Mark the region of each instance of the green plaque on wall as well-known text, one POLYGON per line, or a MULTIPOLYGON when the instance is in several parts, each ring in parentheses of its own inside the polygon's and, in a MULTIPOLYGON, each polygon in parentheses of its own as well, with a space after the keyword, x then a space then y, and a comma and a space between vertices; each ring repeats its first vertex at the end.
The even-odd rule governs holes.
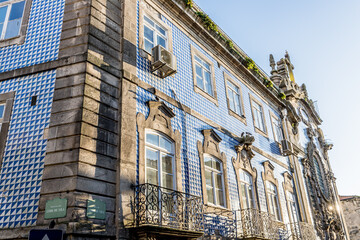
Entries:
POLYGON ((48 200, 46 203, 45 212, 45 219, 49 219, 66 217, 67 205, 67 199, 64 199, 56 198, 52 200, 48 200))
POLYGON ((103 201, 95 199, 93 200, 87 200, 87 211, 86 216, 91 219, 100 219, 104 220, 106 216, 106 205, 103 201))

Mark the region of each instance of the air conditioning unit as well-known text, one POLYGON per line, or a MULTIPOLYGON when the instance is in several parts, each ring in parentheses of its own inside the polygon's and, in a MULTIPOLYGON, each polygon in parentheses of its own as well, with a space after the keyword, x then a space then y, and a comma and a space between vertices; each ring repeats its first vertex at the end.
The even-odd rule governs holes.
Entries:
POLYGON ((293 152, 292 144, 287 140, 281 140, 282 154, 285 156, 291 155, 293 152))
POLYGON ((152 49, 152 55, 151 72, 159 71, 161 79, 162 78, 164 78, 173 74, 177 72, 177 64, 176 57, 171 53, 163 47, 160 45, 158 45, 153 48, 152 49))

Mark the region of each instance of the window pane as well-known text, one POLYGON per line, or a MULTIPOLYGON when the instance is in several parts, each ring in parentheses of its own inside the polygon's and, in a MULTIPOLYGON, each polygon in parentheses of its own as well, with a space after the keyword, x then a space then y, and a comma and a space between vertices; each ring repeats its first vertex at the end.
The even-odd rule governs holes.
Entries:
POLYGON ((203 65, 205 68, 206 69, 209 71, 212 71, 210 69, 210 65, 208 63, 204 62, 203 61, 203 65))
POLYGON ((197 76, 196 78, 197 82, 197 86, 203 90, 204 90, 204 86, 203 79, 201 77, 197 76))
POLYGON ((214 162, 214 166, 213 167, 218 170, 221 171, 221 163, 219 161, 213 160, 214 162))
POLYGON ((166 47, 166 40, 163 38, 159 36, 157 38, 157 44, 163 46, 165 49, 166 47))
POLYGON ((3 103, 1 106, 0 104, 0 119, 3 118, 4 114, 5 106, 3 103))
POLYGON ((12 6, 10 14, 9 21, 17 19, 21 19, 23 14, 24 4, 25 6, 25 1, 21 1, 23 2, 20 2, 12 4, 12 6))
POLYGON ((150 53, 151 53, 153 47, 154 47, 152 43, 145 39, 145 50, 150 53))
POLYGON ((169 174, 162 174, 162 187, 173 189, 174 185, 173 179, 173 175, 169 174))
POLYGON ((224 200, 223 191, 221 190, 216 190, 216 199, 217 205, 225 206, 224 205, 224 200))
POLYGON ((17 20, 9 21, 7 26, 5 35, 5 39, 14 37, 18 36, 21 22, 21 19, 15 19, 17 20))
POLYGON ((158 169, 158 152, 148 149, 146 149, 146 166, 149 167, 156 169, 158 169))
POLYGON ((147 168, 146 171, 146 182, 149 183, 156 185, 158 185, 158 171, 150 168, 147 168))
POLYGON ((195 60, 199 62, 199 64, 202 64, 202 61, 199 57, 195 56, 194 55, 195 60))
POLYGON ((10 0, 0 0, 0 3, 5 2, 10 0))
POLYGON ((211 188, 207 188, 208 202, 212 203, 213 205, 214 203, 214 201, 213 188, 209 187, 211 188))
POLYGON ((211 95, 212 95, 212 91, 211 78, 210 72, 205 71, 204 74, 206 85, 206 92, 210 94, 211 95))
POLYGON ((205 173, 206 185, 208 186, 212 186, 212 179, 211 172, 210 172, 206 170, 205 169, 205 173))
POLYGON ((149 17, 144 16, 145 21, 152 26, 154 26, 154 22, 148 18, 149 17))
POLYGON ((172 152, 172 144, 173 146, 172 142, 168 141, 166 138, 162 137, 160 139, 160 147, 164 148, 165 149, 170 152, 172 152))
POLYGON ((8 6, 3 6, 5 7, 1 7, 0 10, 0 23, 3 23, 5 20, 7 10, 8 6))
POLYGON ((159 136, 154 134, 148 134, 150 133, 146 134, 146 142, 154 145, 159 146, 159 136))
POLYGON ((166 31, 161 27, 157 25, 156 24, 156 28, 159 32, 160 33, 165 36, 166 36, 166 31))
POLYGON ((235 95, 235 111, 237 114, 241 114, 240 100, 240 96, 239 95, 235 95))
POLYGON ((222 186, 222 174, 216 174, 215 179, 215 187, 219 189, 220 189, 224 188, 222 186))
POLYGON ((146 26, 144 26, 144 37, 148 40, 153 43, 154 41, 153 35, 153 31, 149 28, 146 26))
POLYGON ((172 157, 168 155, 163 155, 162 158, 162 171, 168 173, 172 174, 173 172, 172 161, 172 157))

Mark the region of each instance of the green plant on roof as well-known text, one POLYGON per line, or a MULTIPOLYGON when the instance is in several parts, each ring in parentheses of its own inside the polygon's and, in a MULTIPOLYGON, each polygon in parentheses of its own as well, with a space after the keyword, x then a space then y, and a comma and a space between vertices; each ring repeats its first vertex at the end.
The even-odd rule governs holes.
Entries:
POLYGON ((279 95, 280 98, 284 100, 285 98, 286 100, 286 95, 282 92, 280 92, 279 95))
POLYGON ((218 32, 217 25, 210 19, 208 15, 207 15, 202 12, 196 12, 196 15, 199 16, 202 20, 204 25, 208 30, 212 30, 216 32, 218 32))
POLYGON ((183 2, 184 2, 186 7, 188 8, 192 8, 193 6, 193 1, 191 0, 183 0, 183 2))
POLYGON ((226 40, 226 43, 229 48, 232 49, 234 48, 233 42, 230 40, 226 40))

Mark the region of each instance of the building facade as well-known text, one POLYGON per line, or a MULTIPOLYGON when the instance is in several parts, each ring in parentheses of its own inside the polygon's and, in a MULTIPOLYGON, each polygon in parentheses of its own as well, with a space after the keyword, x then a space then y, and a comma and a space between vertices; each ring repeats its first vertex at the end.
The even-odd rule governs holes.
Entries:
POLYGON ((360 239, 360 197, 358 196, 340 196, 340 199, 346 224, 348 228, 349 234, 351 240, 355 240, 360 239))
POLYGON ((340 206, 334 178, 327 153, 333 146, 324 139, 320 126, 322 121, 304 86, 296 84, 289 53, 277 62, 270 56, 271 73, 267 76, 193 1, 171 0, 2 0, 0 4, 0 195, 0 239, 27 239, 31 229, 42 229, 55 224, 55 229, 62 229, 68 239, 349 239, 340 206))

